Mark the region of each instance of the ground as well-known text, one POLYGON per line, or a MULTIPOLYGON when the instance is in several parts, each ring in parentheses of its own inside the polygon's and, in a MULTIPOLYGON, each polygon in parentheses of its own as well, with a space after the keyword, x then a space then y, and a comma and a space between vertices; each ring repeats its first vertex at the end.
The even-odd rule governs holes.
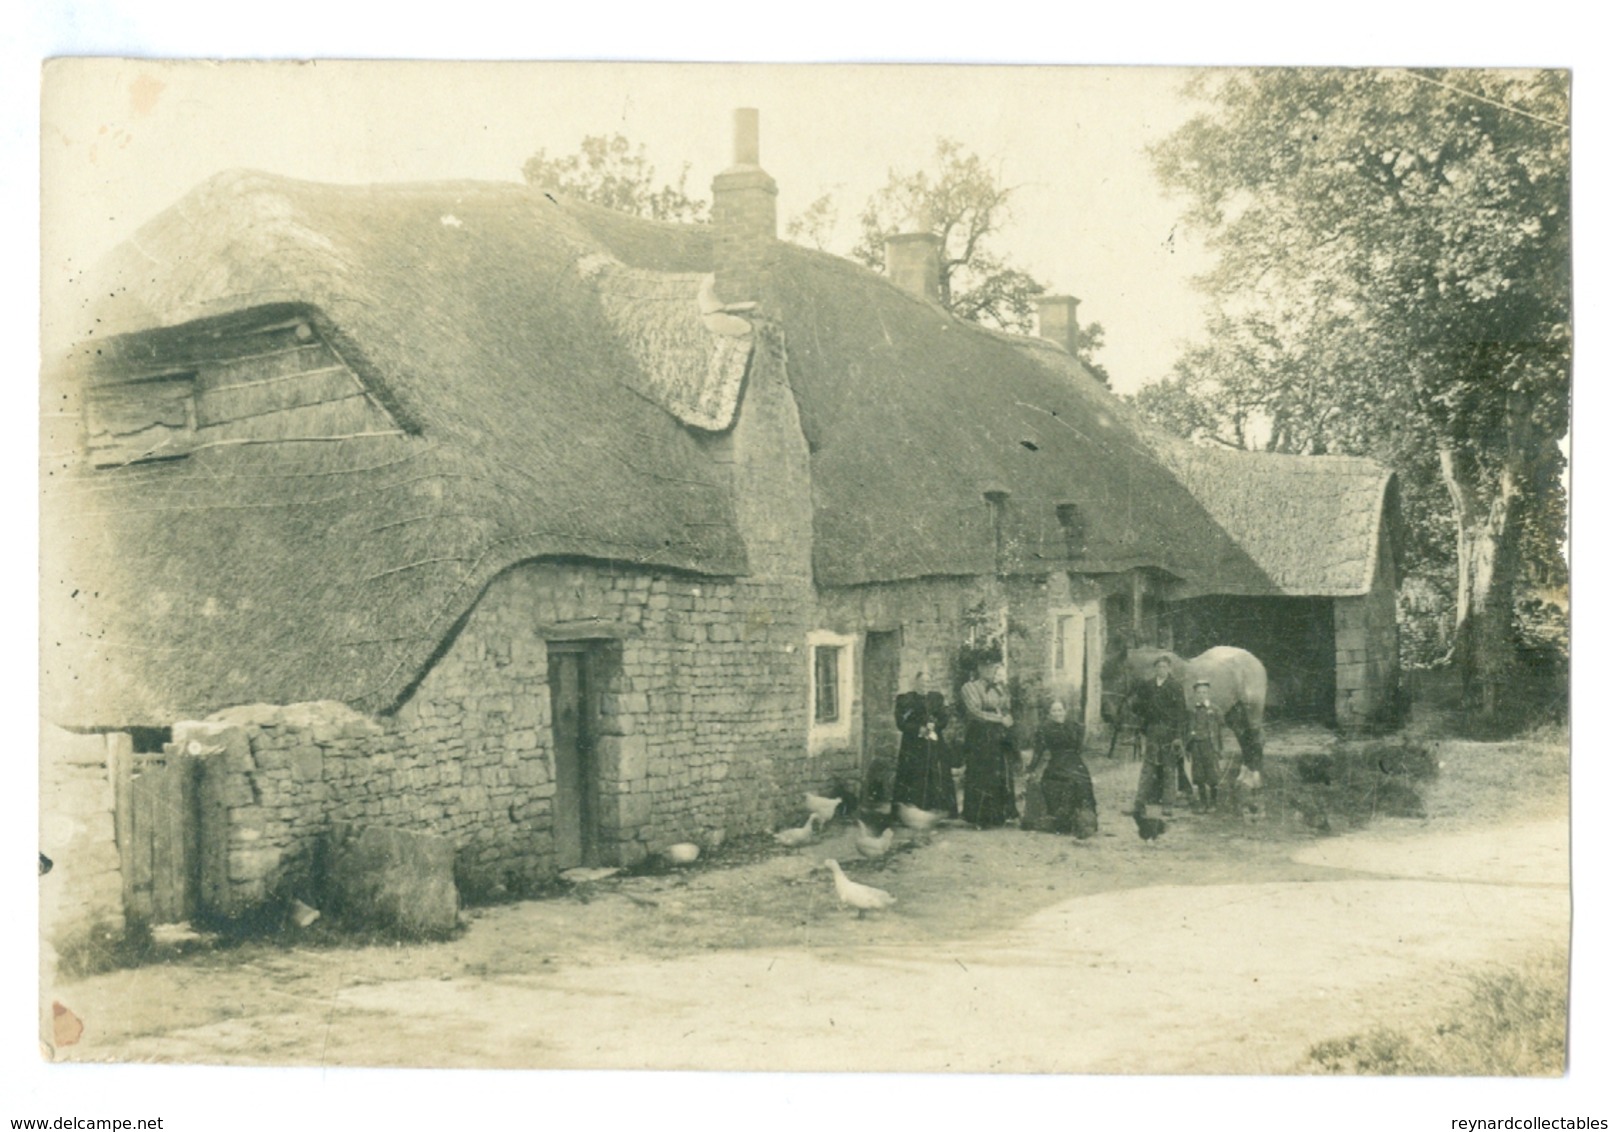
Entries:
MULTIPOLYGON (((861 861, 846 826, 795 852, 737 845, 690 870, 604 880, 561 897, 471 910, 466 931, 450 943, 365 946, 309 935, 172 953, 141 966, 58 982, 53 995, 85 1023, 81 1039, 54 1052, 59 1059, 260 1064, 1267 1074, 1305 1070, 1311 1044, 1374 1027, 1430 1026, 1463 998, 1472 975, 1567 949, 1569 913, 1565 736, 1529 745, 1441 743, 1439 776, 1426 786, 1426 818, 1381 818, 1353 831, 1323 835, 1292 813, 1258 826, 1181 812, 1159 843, 1143 843, 1125 816, 1137 764, 1094 759, 1103 831, 1086 843, 1051 834, 947 829, 912 836, 886 861, 861 861), (860 918, 838 904, 825 858, 899 897, 895 908, 860 918)), ((1329 740, 1301 729, 1271 739, 1277 760, 1329 740)))

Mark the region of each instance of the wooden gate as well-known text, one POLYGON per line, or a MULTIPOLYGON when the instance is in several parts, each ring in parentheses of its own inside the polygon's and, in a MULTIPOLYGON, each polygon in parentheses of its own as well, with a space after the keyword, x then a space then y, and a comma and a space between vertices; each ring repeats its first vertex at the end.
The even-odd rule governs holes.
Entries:
POLYGON ((115 758, 115 817, 126 914, 131 921, 147 924, 177 923, 189 920, 196 913, 199 884, 199 856, 198 759, 181 755, 130 753, 122 751, 115 758))

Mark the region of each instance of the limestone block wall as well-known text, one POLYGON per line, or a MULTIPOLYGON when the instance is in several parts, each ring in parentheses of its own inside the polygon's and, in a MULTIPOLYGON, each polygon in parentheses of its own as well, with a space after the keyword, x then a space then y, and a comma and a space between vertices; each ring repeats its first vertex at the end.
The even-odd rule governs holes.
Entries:
POLYGON ((129 735, 75 734, 47 725, 42 729, 40 768, 40 852, 51 861, 50 870, 39 877, 41 935, 46 942, 64 955, 114 945, 126 931, 119 853, 115 833, 114 802, 111 768, 117 751, 129 752, 129 735))
MULTIPOLYGON (((928 687, 944 692, 950 703, 956 703, 956 657, 976 630, 980 639, 1006 633, 1007 674, 1024 690, 1025 707, 1018 719, 1018 742, 1030 741, 1037 720, 1035 712, 1048 677, 1053 607, 1092 599, 1101 592, 1088 578, 1068 578, 1065 572, 1048 577, 1037 576, 916 579, 823 590, 819 593, 817 627, 848 634, 898 629, 900 633, 901 691, 910 689, 915 673, 922 672, 928 687)), ((855 735, 862 733, 864 711, 891 714, 893 704, 866 705, 858 699, 863 679, 856 669, 855 735)))

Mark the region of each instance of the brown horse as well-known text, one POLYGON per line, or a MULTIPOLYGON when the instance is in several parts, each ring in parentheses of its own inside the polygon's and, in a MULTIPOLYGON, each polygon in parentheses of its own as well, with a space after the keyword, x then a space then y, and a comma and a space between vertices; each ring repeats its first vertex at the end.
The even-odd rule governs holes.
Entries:
POLYGON ((1137 684, 1151 680, 1159 656, 1170 659, 1172 675, 1184 686, 1188 707, 1193 703, 1194 682, 1206 679, 1210 685, 1210 699, 1235 734, 1243 756, 1243 765, 1261 769, 1263 750, 1263 718, 1267 689, 1267 675, 1264 665, 1250 651, 1230 646, 1215 646, 1188 661, 1167 649, 1139 648, 1129 650, 1122 665, 1113 667, 1114 679, 1122 678, 1115 690, 1126 693, 1137 684))

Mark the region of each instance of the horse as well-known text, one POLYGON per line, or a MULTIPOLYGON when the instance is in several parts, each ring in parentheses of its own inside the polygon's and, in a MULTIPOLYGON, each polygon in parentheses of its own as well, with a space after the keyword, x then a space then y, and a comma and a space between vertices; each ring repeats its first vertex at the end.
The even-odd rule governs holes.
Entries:
POLYGON ((1129 650, 1124 659, 1123 671, 1125 690, 1154 679, 1154 667, 1159 657, 1168 657, 1172 674, 1184 687, 1188 710, 1194 703, 1194 684, 1203 679, 1210 683, 1210 700, 1237 738, 1244 766, 1261 770, 1263 751, 1263 717, 1267 691, 1267 675, 1264 665, 1250 651, 1230 646, 1216 646, 1188 660, 1162 648, 1137 648, 1129 650))

